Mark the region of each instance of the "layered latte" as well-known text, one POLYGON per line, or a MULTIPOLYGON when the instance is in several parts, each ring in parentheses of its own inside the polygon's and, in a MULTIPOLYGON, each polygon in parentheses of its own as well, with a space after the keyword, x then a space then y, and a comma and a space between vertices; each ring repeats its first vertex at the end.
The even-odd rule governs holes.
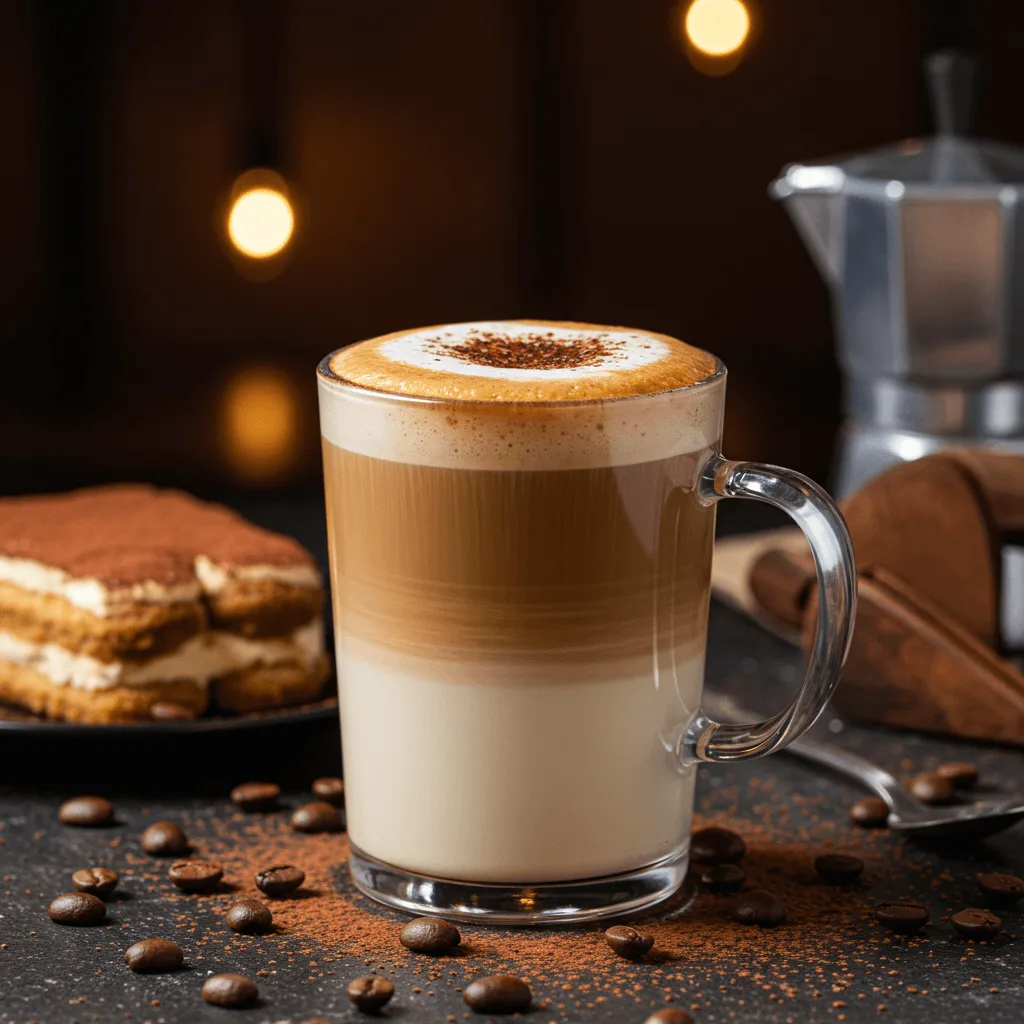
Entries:
POLYGON ((688 836, 694 773, 679 768, 673 751, 681 730, 697 708, 702 679, 714 513, 695 499, 695 481, 719 439, 722 375, 711 356, 662 335, 588 325, 518 321, 456 325, 390 335, 341 350, 320 367, 321 409, 349 827, 352 843, 369 856, 413 872, 468 881, 534 883, 598 877, 638 868, 679 852, 688 836))

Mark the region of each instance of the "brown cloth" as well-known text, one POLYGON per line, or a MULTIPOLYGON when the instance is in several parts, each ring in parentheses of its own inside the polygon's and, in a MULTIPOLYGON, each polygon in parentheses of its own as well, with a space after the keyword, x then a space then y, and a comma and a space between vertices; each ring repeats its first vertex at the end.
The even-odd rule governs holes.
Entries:
MULTIPOLYGON (((972 738, 1024 745, 1024 674, 999 651, 1002 548, 1006 535, 1024 530, 1024 457, 970 451, 937 454, 896 467, 863 486, 842 505, 853 539, 858 568, 858 617, 849 659, 833 702, 840 713, 859 720, 972 738)), ((815 580, 810 557, 787 543, 768 548, 754 559, 747 585, 760 616, 801 630, 805 649, 813 635, 816 617, 815 580)))

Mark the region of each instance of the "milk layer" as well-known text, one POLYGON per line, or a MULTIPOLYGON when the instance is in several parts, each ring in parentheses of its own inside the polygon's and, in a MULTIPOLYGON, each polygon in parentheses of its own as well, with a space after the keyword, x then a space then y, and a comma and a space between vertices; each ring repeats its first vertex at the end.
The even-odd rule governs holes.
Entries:
POLYGON ((647 865, 683 847, 689 834, 695 770, 677 765, 672 749, 680 729, 697 708, 703 675, 703 656, 678 656, 673 674, 653 679, 649 660, 639 659, 600 673, 611 682, 579 683, 579 672, 563 665, 451 663, 442 679, 437 666, 350 639, 339 642, 338 661, 349 836, 354 844, 372 857, 414 872, 467 881, 537 883, 604 876, 647 865))

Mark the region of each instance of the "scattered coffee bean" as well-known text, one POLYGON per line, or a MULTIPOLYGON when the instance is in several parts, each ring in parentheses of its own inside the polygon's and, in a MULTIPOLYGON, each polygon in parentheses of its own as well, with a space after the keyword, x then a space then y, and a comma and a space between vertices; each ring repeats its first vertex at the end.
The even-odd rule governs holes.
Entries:
POLYGON ((48 913, 51 919, 58 923, 79 926, 93 925, 103 920, 106 914, 106 906, 96 895, 77 891, 60 895, 49 904, 48 913))
POLYGON ((203 999, 212 1004, 231 1008, 247 1006, 255 1002, 259 996, 259 991, 255 983, 243 976, 231 973, 212 975, 202 986, 201 994, 203 999))
POLYGON ((231 800, 242 809, 249 812, 269 811, 277 807, 281 791, 279 786, 273 783, 249 782, 237 786, 232 789, 230 796, 231 800))
POLYGON ((745 871, 739 865, 726 863, 724 864, 712 865, 702 868, 699 875, 700 881, 708 891, 714 894, 722 894, 738 891, 746 881, 745 871))
POLYGON ((219 863, 199 860, 181 860, 172 864, 168 873, 170 879, 175 886, 186 892, 202 892, 214 889, 220 882, 223 877, 223 868, 219 863))
POLYGON ((311 788, 312 793, 320 799, 338 807, 344 806, 344 782, 341 778, 329 777, 322 777, 313 781, 311 788))
POLYGON ((920 930, 929 920, 929 913, 926 907, 911 902, 882 904, 877 907, 875 913, 876 921, 891 931, 901 934, 913 934, 920 930))
POLYGON ((506 975, 496 975, 477 979, 467 986, 463 994, 464 1000, 474 1012, 500 1014, 522 1012, 529 1008, 532 997, 530 989, 521 979, 506 975))
POLYGON ((864 868, 864 863, 861 859, 854 856, 835 854, 824 854, 816 857, 814 861, 815 870, 821 879, 828 884, 842 885, 852 883, 860 876, 864 868))
POLYGON ((182 950, 177 944, 169 940, 156 938, 144 940, 136 943, 127 949, 124 955, 125 962, 133 971, 141 973, 162 973, 181 969, 184 961, 182 950))
POLYGON ((253 897, 248 897, 239 900, 228 909, 226 916, 226 922, 233 931, 240 934, 264 934, 271 929, 273 922, 272 912, 263 902, 253 897))
POLYGON ((727 829, 716 827, 708 827, 694 833, 691 840, 691 856, 694 861, 705 864, 736 863, 745 856, 746 848, 744 840, 737 834, 727 829))
POLYGON ((175 823, 168 821, 161 821, 152 824, 145 829, 141 837, 141 844, 144 851, 155 856, 172 856, 179 857, 188 853, 190 849, 189 841, 184 831, 175 823))
POLYGON ((343 824, 339 810, 331 804, 324 801, 318 801, 301 806, 292 814, 291 825, 294 830, 306 833, 320 833, 341 831, 343 824))
POLYGON ((979 777, 979 771, 975 765, 964 762, 941 763, 936 769, 936 773, 952 782, 956 789, 969 789, 975 786, 979 777))
POLYGON ((858 801, 851 806, 849 815, 852 822, 862 827, 871 828, 882 828, 887 826, 889 810, 885 802, 877 797, 867 797, 858 801))
POLYGON ((179 721, 192 720, 198 717, 198 713, 195 709, 171 702, 157 702, 150 707, 149 712, 152 719, 159 721, 179 721))
POLYGON ((281 897, 288 896, 300 887, 305 879, 305 873, 292 865, 275 865, 261 871, 254 876, 255 883, 258 889, 267 895, 273 897, 281 897))
POLYGON ((366 1013, 376 1013, 389 1002, 394 993, 394 987, 392 983, 384 978, 372 976, 365 976, 356 979, 349 983, 346 990, 348 997, 359 1010, 366 1013))
POLYGON ((787 914, 785 905, 778 897, 764 890, 755 889, 741 895, 733 908, 734 918, 739 923, 759 926, 763 928, 773 928, 783 923, 786 919, 787 914))
POLYGON ((1020 901, 1024 894, 1024 880, 1014 875, 999 873, 982 873, 977 875, 978 885, 982 892, 995 904, 1003 906, 1010 906, 1020 901))
POLYGON ((911 778, 908 788, 911 794, 923 803, 931 805, 939 805, 949 803, 955 796, 954 784, 951 780, 936 773, 921 773, 911 778))
POLYGON ((645 1020, 645 1024, 694 1024, 694 1020, 690 1014, 683 1010, 672 1007, 667 1007, 654 1012, 645 1020))
POLYGON ((459 945, 461 938, 459 930, 449 922, 438 918, 420 917, 408 922, 403 928, 400 934, 400 941, 402 945, 413 951, 430 954, 443 954, 449 952, 459 945))
POLYGON ((71 879, 74 886, 78 891, 101 897, 109 895, 117 886, 119 879, 119 874, 106 868, 99 867, 83 869, 74 872, 71 879))
POLYGON ((952 915, 950 920, 954 928, 965 938, 983 940, 989 940, 995 938, 1002 928, 1002 920, 996 915, 984 909, 969 908, 952 915))
POLYGON ((654 945, 654 937, 641 935, 634 927, 623 925, 617 925, 606 930, 604 934, 608 944, 615 953, 628 960, 638 960, 648 953, 654 945))
POLYGON ((95 827, 110 823, 114 817, 114 808, 110 802, 97 796, 81 796, 69 800, 63 803, 59 809, 58 814, 59 820, 65 824, 83 827, 95 827))

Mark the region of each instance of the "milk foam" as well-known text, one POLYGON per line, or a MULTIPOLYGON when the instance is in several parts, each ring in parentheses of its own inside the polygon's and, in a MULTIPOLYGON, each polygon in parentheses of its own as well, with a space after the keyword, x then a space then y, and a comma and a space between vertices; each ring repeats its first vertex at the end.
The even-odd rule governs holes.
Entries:
POLYGON ((699 375, 715 364, 711 357, 665 336, 614 328, 522 322, 483 322, 420 330, 368 341, 336 353, 322 363, 319 375, 321 433, 324 440, 342 449, 378 459, 445 468, 524 470, 593 468, 647 462, 714 447, 721 436, 725 372, 699 375), (586 365, 543 369, 482 365, 458 357, 446 349, 488 335, 544 340, 556 346, 566 339, 613 339, 586 365), (521 387, 548 399, 521 399, 521 387), (353 378, 372 382, 351 387, 353 378), (695 373, 701 382, 691 387, 695 373))
POLYGON ((566 381, 585 376, 595 376, 640 368, 670 358, 672 350, 668 340, 656 335, 633 331, 596 328, 582 329, 553 324, 541 326, 519 321, 495 321, 458 324, 403 333, 381 343, 376 350, 380 357, 401 367, 412 367, 435 374, 452 374, 506 381, 566 381), (594 357, 593 361, 580 365, 555 368, 529 368, 490 365, 451 354, 469 341, 489 337, 506 337, 512 342, 535 343, 538 339, 570 349, 579 341, 606 343, 606 351, 594 357))

